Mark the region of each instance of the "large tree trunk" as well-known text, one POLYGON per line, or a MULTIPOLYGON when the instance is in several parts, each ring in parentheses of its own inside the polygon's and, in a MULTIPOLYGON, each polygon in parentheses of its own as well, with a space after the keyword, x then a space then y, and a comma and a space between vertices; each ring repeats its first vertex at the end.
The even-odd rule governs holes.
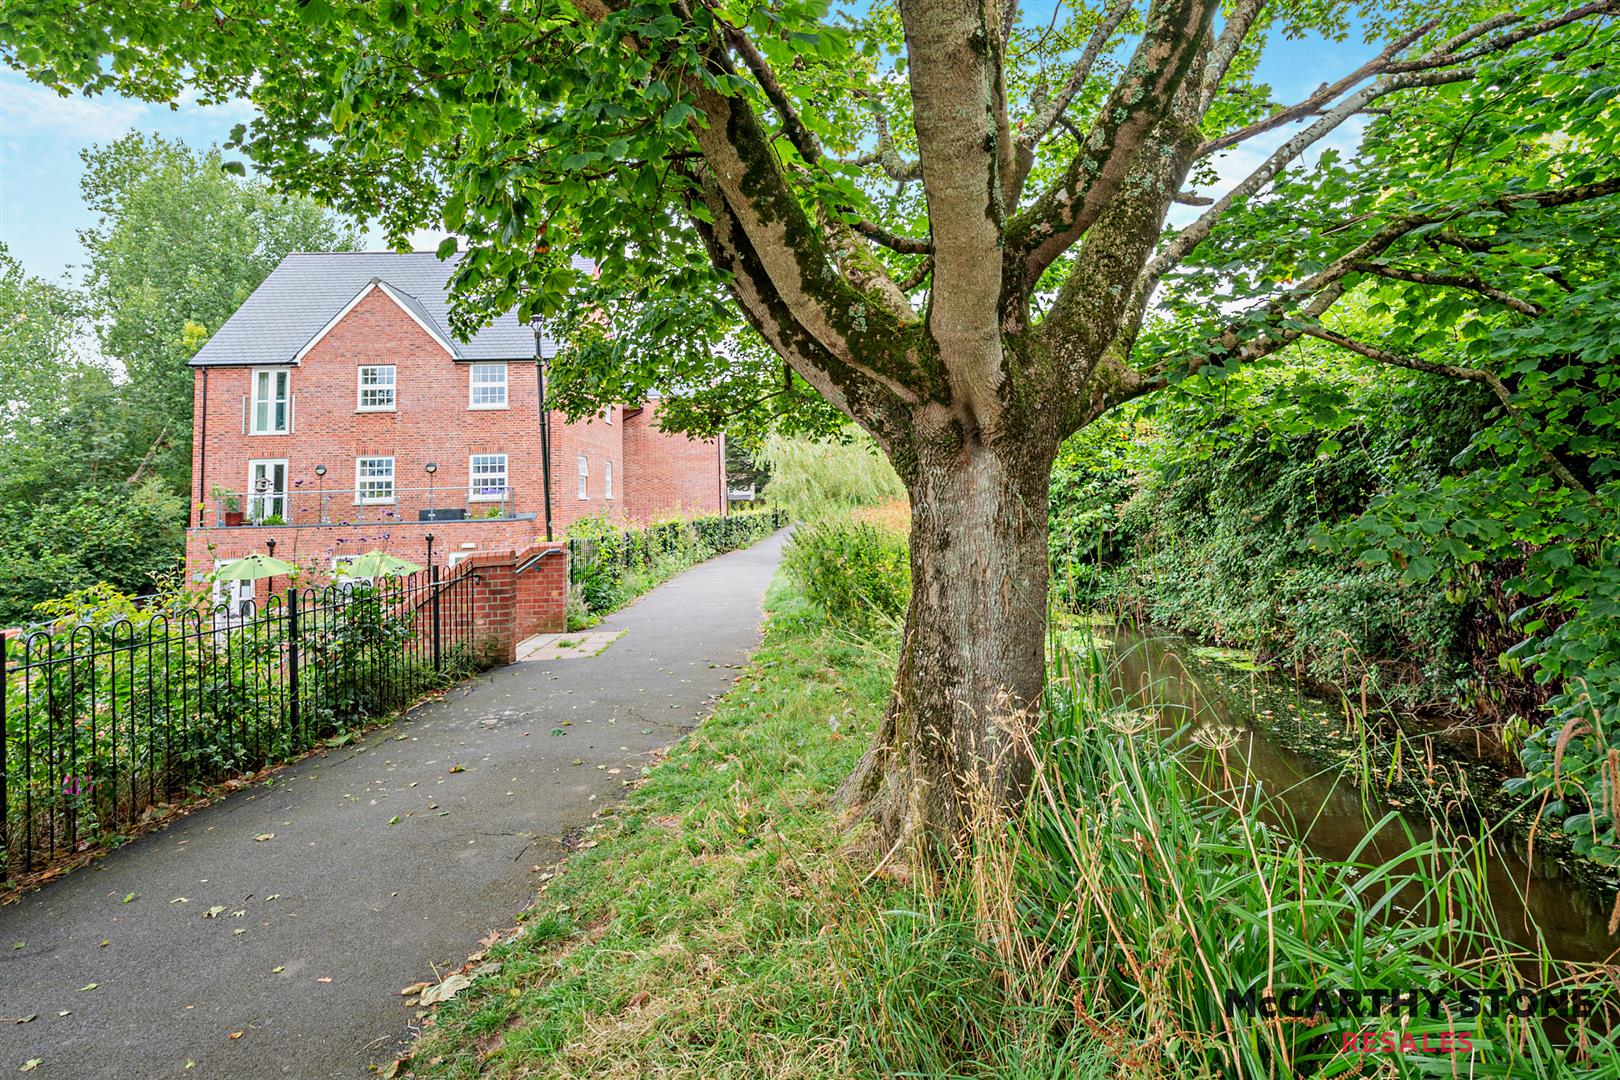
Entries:
POLYGON ((1030 775, 1027 755, 1009 751, 1008 725, 1031 722, 1043 689, 1048 568, 1047 539, 1049 477, 1053 453, 1021 445, 1012 455, 971 439, 923 448, 907 476, 912 517, 910 556, 913 586, 894 691, 877 742, 845 786, 846 799, 874 819, 887 846, 920 839, 942 849, 924 855, 950 854, 970 827, 969 804, 1011 807, 1020 803, 1030 775))

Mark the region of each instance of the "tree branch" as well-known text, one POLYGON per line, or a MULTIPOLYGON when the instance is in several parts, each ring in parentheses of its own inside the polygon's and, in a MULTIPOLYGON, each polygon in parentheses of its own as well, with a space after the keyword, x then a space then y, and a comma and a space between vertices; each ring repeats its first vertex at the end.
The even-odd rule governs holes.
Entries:
POLYGON ((716 15, 716 20, 728 45, 740 55, 782 120, 783 129, 792 144, 806 162, 813 165, 822 158, 822 149, 814 134, 806 127, 766 59, 743 31, 725 22, 716 15))
POLYGON ((1414 42, 1435 27, 1439 20, 1433 20, 1393 41, 1375 57, 1364 65, 1332 83, 1325 83, 1309 96, 1298 103, 1262 120, 1204 143, 1198 150, 1198 156, 1203 157, 1294 121, 1321 114, 1325 106, 1336 100, 1348 90, 1372 76, 1383 73, 1386 65, 1414 42))
MULTIPOLYGON (((1115 0, 1094 29, 1064 84, 1025 124, 1017 140, 1018 149, 1028 154, 1030 164, 1033 164, 1033 151, 1065 111, 1075 95, 1084 85, 1108 41, 1133 6, 1133 0, 1115 0)), ((1022 172, 1026 177, 1030 167, 1022 166, 1022 172)))
POLYGON ((863 219, 852 221, 850 226, 857 232, 883 246, 902 254, 929 254, 932 250, 932 241, 897 234, 876 223, 863 219))
POLYGON ((1533 432, 1525 428, 1523 410, 1513 401, 1512 393, 1500 377, 1486 370, 1423 360, 1419 358, 1399 355, 1317 326, 1306 328, 1303 333, 1383 364, 1480 383, 1490 389, 1550 471, 1570 489, 1588 499, 1592 498, 1591 492, 1552 451, 1542 446, 1535 438, 1533 432))
POLYGON ((1538 305, 1521 299, 1471 276, 1452 274, 1441 274, 1411 270, 1380 263, 1359 260, 1351 263, 1350 270, 1417 284, 1458 288, 1471 291, 1502 304, 1522 314, 1532 317, 1540 317, 1544 312, 1538 305))
POLYGON ((1043 272, 1093 224, 1123 186, 1137 152, 1161 120, 1167 116, 1204 40, 1217 3, 1212 0, 1155 0, 1148 14, 1149 29, 1074 157, 1053 186, 1043 193, 1009 230, 1008 254, 1025 290, 1033 288, 1043 272))

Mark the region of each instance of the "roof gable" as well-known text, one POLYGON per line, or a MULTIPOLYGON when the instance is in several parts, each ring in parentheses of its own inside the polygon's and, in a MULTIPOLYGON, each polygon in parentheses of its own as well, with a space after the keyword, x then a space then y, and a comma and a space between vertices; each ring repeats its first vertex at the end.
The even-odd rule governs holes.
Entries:
MULTIPOLYGON (((518 319, 515 309, 502 315, 463 343, 450 334, 448 282, 461 256, 441 261, 434 252, 290 253, 189 362, 195 366, 256 366, 298 363, 304 353, 376 282, 391 290, 396 302, 462 361, 533 360, 536 348, 535 329, 518 319)), ((549 358, 558 350, 555 341, 541 338, 541 355, 549 358)), ((587 272, 593 268, 589 261, 575 256, 574 266, 587 272)))
POLYGON ((461 359, 461 354, 455 342, 434 321, 430 313, 414 298, 378 278, 374 278, 364 286, 318 331, 292 357, 291 363, 298 364, 365 298, 375 292, 380 292, 389 299, 442 347, 452 359, 461 359))

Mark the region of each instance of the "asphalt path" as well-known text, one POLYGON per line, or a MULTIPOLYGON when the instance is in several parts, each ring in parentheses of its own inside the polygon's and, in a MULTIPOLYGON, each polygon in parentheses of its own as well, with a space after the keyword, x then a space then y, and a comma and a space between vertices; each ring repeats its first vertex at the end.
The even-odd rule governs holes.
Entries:
POLYGON ((784 533, 713 560, 674 578, 597 627, 626 633, 596 657, 522 662, 493 670, 348 746, 309 758, 146 836, 0 910, 0 1076, 39 1058, 31 1078, 356 1078, 396 1056, 408 1039, 414 1015, 397 991, 457 968, 491 931, 510 926, 535 893, 535 867, 552 864, 598 809, 618 797, 641 768, 702 718, 759 642, 762 594, 779 560, 784 533))

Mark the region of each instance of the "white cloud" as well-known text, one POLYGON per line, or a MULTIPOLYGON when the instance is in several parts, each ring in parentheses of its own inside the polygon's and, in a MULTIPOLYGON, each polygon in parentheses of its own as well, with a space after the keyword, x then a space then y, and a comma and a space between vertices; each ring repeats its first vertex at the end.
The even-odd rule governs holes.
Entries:
POLYGON ((25 133, 54 135, 77 143, 117 138, 133 126, 138 126, 148 114, 149 107, 143 103, 107 96, 89 98, 78 96, 62 97, 54 91, 30 82, 7 78, 0 82, 0 127, 10 137, 25 133))

